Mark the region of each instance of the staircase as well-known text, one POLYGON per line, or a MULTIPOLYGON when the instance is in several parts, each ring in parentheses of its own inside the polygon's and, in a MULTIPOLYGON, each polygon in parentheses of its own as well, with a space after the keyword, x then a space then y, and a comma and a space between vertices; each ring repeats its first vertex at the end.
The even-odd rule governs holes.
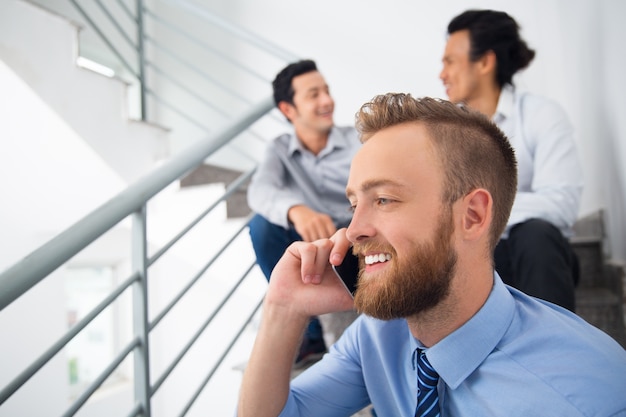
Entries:
POLYGON ((624 313, 624 305, 626 301, 624 294, 624 288, 626 284, 626 277, 624 271, 624 266, 608 260, 605 251, 606 232, 604 226, 603 211, 598 211, 580 219, 575 225, 576 236, 571 239, 572 245, 579 259, 580 267, 580 279, 576 292, 576 313, 587 321, 610 335, 626 348, 626 331, 624 313))

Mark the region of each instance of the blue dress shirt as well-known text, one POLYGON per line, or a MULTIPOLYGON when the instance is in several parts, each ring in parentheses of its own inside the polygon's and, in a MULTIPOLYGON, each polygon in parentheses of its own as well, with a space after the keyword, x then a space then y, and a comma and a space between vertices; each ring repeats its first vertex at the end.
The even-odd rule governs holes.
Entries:
MULTIPOLYGON (((560 416, 564 417, 593 416, 626 416, 626 352, 617 342, 573 313, 552 304, 528 296, 504 284, 498 275, 494 273, 494 285, 486 303, 468 322, 427 350, 427 358, 440 376, 438 387, 442 416, 469 417, 560 416)), ((382 321, 361 315, 332 347, 324 358, 292 381, 289 398, 281 416, 349 416, 372 402, 378 417, 399 417, 414 416, 417 386, 414 352, 423 345, 411 335, 405 320, 382 321)))
POLYGON ((332 127, 326 147, 316 155, 307 150, 293 132, 281 135, 269 144, 265 156, 253 178, 248 190, 248 203, 251 209, 271 222, 285 228, 289 227, 287 213, 290 208, 296 205, 305 205, 315 210, 330 215, 336 226, 346 226, 352 217, 345 190, 353 157, 361 146, 357 131, 352 127, 332 127))

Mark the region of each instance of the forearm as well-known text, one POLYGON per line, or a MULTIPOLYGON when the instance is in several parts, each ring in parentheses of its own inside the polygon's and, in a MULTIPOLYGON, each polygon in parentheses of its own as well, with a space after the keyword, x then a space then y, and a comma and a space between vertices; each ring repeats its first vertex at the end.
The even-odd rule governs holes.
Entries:
POLYGON ((577 218, 578 214, 582 187, 563 187, 559 190, 554 189, 547 192, 518 192, 509 220, 509 225, 512 225, 523 222, 532 218, 540 218, 548 221, 558 228, 565 232, 570 229, 577 218))
POLYGON ((308 318, 303 316, 299 317, 282 308, 276 307, 266 302, 264 306, 262 322, 248 363, 245 370, 239 399, 238 416, 243 417, 251 416, 258 417, 270 416, 274 417, 280 414, 288 398, 290 379, 293 362, 303 334, 308 318))

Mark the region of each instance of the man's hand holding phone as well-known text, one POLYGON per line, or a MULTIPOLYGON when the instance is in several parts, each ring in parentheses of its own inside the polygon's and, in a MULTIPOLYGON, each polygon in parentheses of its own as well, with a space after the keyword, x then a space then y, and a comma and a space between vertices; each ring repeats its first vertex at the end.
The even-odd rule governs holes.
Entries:
POLYGON ((294 314, 311 316, 328 313, 349 310, 353 308, 353 301, 352 296, 337 277, 333 267, 339 266, 345 258, 351 257, 350 244, 345 234, 345 229, 340 229, 329 239, 322 239, 311 242, 296 242, 289 246, 287 250, 275 267, 270 278, 266 301, 290 310, 294 314))

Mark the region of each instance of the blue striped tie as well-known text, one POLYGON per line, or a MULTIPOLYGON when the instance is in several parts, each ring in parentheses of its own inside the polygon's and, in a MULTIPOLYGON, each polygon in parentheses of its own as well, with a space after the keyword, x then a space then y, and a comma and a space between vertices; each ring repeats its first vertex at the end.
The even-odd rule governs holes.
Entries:
POLYGON ((418 380, 418 403, 415 415, 415 417, 436 417, 440 416, 439 402, 438 398, 437 385, 439 379, 439 375, 432 367, 428 361, 424 350, 418 350, 417 360, 418 380))

